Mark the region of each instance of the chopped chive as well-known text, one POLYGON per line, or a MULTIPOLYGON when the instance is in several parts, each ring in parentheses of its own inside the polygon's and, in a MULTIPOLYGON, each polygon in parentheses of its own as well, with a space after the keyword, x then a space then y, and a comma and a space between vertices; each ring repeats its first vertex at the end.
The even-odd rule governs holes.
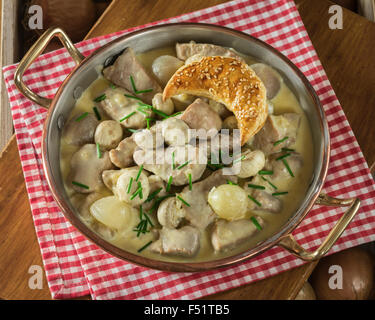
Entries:
POLYGON ((255 217, 252 217, 250 218, 251 220, 258 230, 262 230, 262 228, 258 221, 257 221, 255 217))
POLYGON ((154 108, 152 108, 152 111, 156 114, 166 119, 167 118, 169 117, 167 114, 161 111, 154 108))
POLYGON ((295 150, 296 149, 292 149, 283 147, 281 150, 285 152, 294 152, 295 150))
POLYGON ((84 112, 84 113, 74 120, 77 122, 78 122, 85 118, 88 114, 88 112, 84 112))
POLYGON ((233 163, 236 163, 242 161, 244 159, 245 159, 246 156, 244 155, 239 158, 234 160, 233 163))
POLYGON ((152 242, 153 241, 149 241, 148 243, 143 246, 143 247, 138 250, 138 253, 142 252, 142 251, 148 247, 152 242))
POLYGON ((190 207, 190 204, 184 200, 181 196, 177 196, 177 200, 178 199, 182 202, 187 206, 190 207))
POLYGON ((121 122, 129 118, 135 114, 137 113, 134 111, 130 113, 118 121, 121 122))
POLYGON ((80 187, 85 189, 89 189, 89 186, 83 184, 75 181, 72 181, 72 184, 80 187))
POLYGON ((109 84, 110 88, 115 89, 117 88, 111 81, 109 84))
POLYGON ((284 138, 279 140, 273 143, 275 144, 272 145, 276 146, 280 144, 288 139, 288 136, 284 137, 284 138))
POLYGON ((140 206, 140 210, 139 217, 142 222, 143 219, 143 208, 141 204, 140 206))
POLYGON ((132 200, 139 195, 140 191, 140 189, 137 189, 132 195, 130 198, 130 200, 132 200))
POLYGON ((127 128, 126 128, 129 132, 134 133, 138 131, 137 129, 127 128))
POLYGON ((273 175, 273 171, 267 170, 261 170, 257 173, 260 175, 273 175))
POLYGON ((153 88, 149 88, 151 89, 139 90, 135 91, 136 94, 139 94, 151 92, 153 91, 153 88))
POLYGON ((168 185, 167 183, 166 191, 169 192, 173 178, 171 175, 168 180, 168 185))
POLYGON ((141 165, 139 170, 135 181, 139 182, 138 181, 140 176, 143 169, 143 164, 141 165))
POLYGON ((181 165, 177 167, 178 170, 182 169, 184 167, 189 164, 191 160, 189 160, 187 161, 181 165))
POLYGON ((150 129, 150 118, 146 118, 146 125, 147 129, 150 129))
POLYGON ((138 187, 140 191, 139 190, 139 195, 140 199, 143 199, 143 191, 142 186, 140 182, 138 182, 138 187))
POLYGON ((99 143, 96 143, 97 158, 98 156, 99 160, 102 156, 99 143))
POLYGON ((262 206, 261 203, 251 196, 249 195, 248 194, 248 198, 251 200, 260 207, 262 206))
POLYGON ((133 181, 133 177, 130 178, 128 189, 127 192, 129 195, 133 181))
POLYGON ((143 234, 147 232, 147 220, 143 220, 138 224, 137 228, 133 231, 137 231, 137 236, 138 238, 141 233, 143 233, 143 234))
POLYGON ((124 94, 124 96, 129 98, 134 99, 141 101, 141 99, 137 97, 132 95, 124 94))
POLYGON ((277 190, 277 187, 275 185, 265 178, 261 176, 261 178, 269 184, 273 189, 277 190))
POLYGON ((146 218, 146 219, 151 226, 151 227, 155 227, 154 226, 151 220, 147 214, 147 213, 144 212, 143 214, 146 218))
POLYGON ((144 103, 141 101, 142 102, 138 102, 138 105, 143 109, 151 109, 154 107, 148 104, 144 103))
POLYGON ((188 175, 189 186, 189 190, 192 190, 192 176, 190 172, 188 175))
POLYGON ((271 196, 275 196, 288 194, 288 192, 276 192, 271 194, 273 195, 271 196))
POLYGON ((94 106, 93 108, 94 114, 95 112, 96 117, 100 122, 101 118, 101 117, 99 112, 96 106, 94 106))
POLYGON ((173 150, 172 155, 172 169, 174 170, 176 168, 175 165, 175 153, 173 150))
POLYGON ((230 180, 227 180, 227 184, 232 185, 239 185, 235 183, 230 180))
POLYGON ((162 189, 163 188, 160 188, 150 194, 146 200, 145 202, 149 202, 153 200, 156 196, 162 189))
POLYGON ((166 199, 166 198, 173 197, 176 195, 174 194, 167 194, 169 195, 165 195, 157 198, 156 201, 156 202, 160 202, 166 199))
POLYGON ((291 177, 294 177, 294 175, 290 167, 289 166, 289 165, 286 159, 282 159, 281 161, 283 162, 291 177))
POLYGON ((129 76, 132 87, 134 93, 138 92, 137 91, 136 86, 135 88, 135 83, 133 78, 132 75, 129 76))
POLYGON ((98 102, 102 101, 106 99, 106 94, 103 94, 99 96, 94 99, 94 102, 98 102))
POLYGON ((292 153, 287 153, 283 155, 278 157, 277 159, 276 157, 277 162, 279 160, 281 160, 285 158, 290 156, 291 154, 292 153))
POLYGON ((260 189, 263 190, 266 188, 264 186, 252 184, 248 184, 248 187, 256 189, 260 189))

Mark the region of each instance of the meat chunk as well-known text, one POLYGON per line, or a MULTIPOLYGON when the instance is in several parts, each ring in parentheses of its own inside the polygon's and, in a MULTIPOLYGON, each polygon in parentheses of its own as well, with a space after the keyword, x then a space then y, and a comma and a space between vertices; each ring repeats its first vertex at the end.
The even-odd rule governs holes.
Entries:
POLYGON ((184 64, 184 62, 177 58, 173 56, 167 55, 162 55, 155 59, 152 64, 152 70, 154 74, 159 81, 163 86, 165 86, 174 73, 184 64))
POLYGON ((149 104, 151 104, 153 96, 157 93, 162 91, 160 85, 149 75, 141 64, 137 59, 134 52, 131 48, 127 48, 116 60, 113 65, 106 68, 103 71, 104 76, 109 80, 115 84, 129 91, 134 93, 132 82, 130 77, 132 77, 134 81, 135 87, 138 91, 140 91, 152 89, 152 91, 144 93, 137 94, 142 100, 149 104))
POLYGON ((93 113, 86 116, 83 115, 72 118, 64 127, 63 138, 68 144, 72 145, 81 146, 85 144, 92 143, 94 142, 94 136, 96 128, 99 122, 93 113), (81 116, 85 116, 84 117, 80 119, 81 116))
POLYGON ((186 60, 190 57, 198 54, 204 56, 223 56, 235 58, 242 59, 238 54, 234 52, 234 50, 229 49, 216 45, 204 43, 195 43, 193 40, 188 43, 176 43, 176 51, 178 59, 186 60))
POLYGON ((297 153, 293 152, 287 157, 282 160, 276 160, 287 153, 283 152, 281 153, 277 153, 271 156, 269 160, 269 165, 268 163, 266 168, 273 171, 272 179, 288 178, 292 177, 284 162, 285 161, 289 167, 293 175, 296 176, 303 165, 303 159, 301 155, 297 153))
POLYGON ((104 186, 102 178, 102 172, 113 168, 113 165, 110 160, 108 152, 103 152, 101 158, 98 158, 96 144, 87 144, 82 146, 78 151, 74 153, 71 159, 71 176, 72 186, 75 191, 82 193, 90 193, 94 191, 98 191, 104 186))
POLYGON ((272 99, 277 95, 280 90, 282 81, 283 81, 282 77, 271 67, 262 63, 258 63, 250 66, 255 72, 265 85, 267 93, 267 99, 271 100, 272 99))
POLYGON ((124 96, 131 94, 124 89, 118 88, 113 89, 109 87, 105 92, 105 99, 100 102, 102 108, 107 114, 111 118, 116 121, 126 128, 130 128, 137 129, 145 128, 147 124, 146 118, 152 116, 151 110, 145 109, 140 111, 139 101, 135 99, 124 96))
POLYGON ((134 152, 137 147, 137 145, 134 141, 133 136, 131 136, 126 138, 120 142, 116 149, 113 149, 109 151, 109 156, 112 163, 116 166, 120 168, 126 168, 134 164, 133 155, 134 152))
POLYGON ((160 238, 155 242, 150 245, 150 250, 154 252, 166 255, 182 256, 187 257, 193 257, 198 252, 200 245, 200 232, 195 228, 191 226, 185 226, 179 229, 174 229, 163 227, 160 231, 160 238))
POLYGON ((185 110, 180 119, 184 121, 190 128, 200 130, 198 129, 202 129, 208 131, 211 129, 218 131, 222 128, 222 121, 218 113, 216 112, 205 102, 202 99, 198 98, 185 110))
POLYGON ((263 128, 254 136, 253 147, 261 150, 267 155, 278 152, 282 149, 281 148, 290 146, 294 144, 296 140, 301 117, 301 115, 294 113, 286 113, 282 115, 270 115, 267 120, 263 128), (275 145, 279 140, 280 142, 275 145), (286 139, 283 141, 281 140, 286 139))
POLYGON ((193 184, 191 190, 190 190, 189 186, 185 187, 180 194, 180 195, 186 202, 190 204, 190 207, 186 206, 183 206, 185 218, 189 221, 191 225, 203 230, 214 221, 216 215, 208 203, 208 195, 211 189, 216 186, 227 183, 227 179, 237 184, 237 176, 223 175, 222 170, 217 170, 205 179, 201 181, 197 182, 193 184))
MULTIPOLYGON (((253 236, 259 231, 255 224, 249 219, 234 220, 229 222, 225 220, 221 219, 215 223, 211 237, 211 241, 215 251, 219 252, 233 249, 249 240, 253 236)), ((265 224, 264 220, 261 217, 257 216, 255 218, 259 225, 263 228, 265 224)))
POLYGON ((277 213, 281 212, 282 208, 282 201, 271 194, 263 190, 254 190, 252 193, 252 197, 258 202, 262 205, 260 206, 254 203, 253 208, 253 210, 259 210, 268 212, 273 213, 277 213))
POLYGON ((106 150, 112 149, 116 147, 122 139, 123 135, 123 130, 120 124, 113 120, 105 120, 100 123, 97 127, 95 133, 95 143, 99 144, 100 147, 106 150))

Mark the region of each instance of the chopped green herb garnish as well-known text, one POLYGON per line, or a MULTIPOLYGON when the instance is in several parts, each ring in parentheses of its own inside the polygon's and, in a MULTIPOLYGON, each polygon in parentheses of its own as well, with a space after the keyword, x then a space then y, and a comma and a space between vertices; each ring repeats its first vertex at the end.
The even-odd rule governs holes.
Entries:
POLYGON ((258 230, 262 230, 262 228, 258 221, 257 221, 255 217, 252 217, 250 218, 251 220, 258 230))
POLYGON ((173 178, 171 175, 168 180, 167 187, 166 186, 166 191, 169 192, 173 178))
POLYGON ((283 162, 291 177, 294 177, 294 175, 291 169, 290 168, 288 163, 286 159, 282 159, 281 161, 283 162))
POLYGON ((89 186, 83 184, 75 181, 72 181, 72 184, 80 187, 86 189, 90 189, 89 186))
POLYGON ((251 196, 249 195, 248 194, 248 198, 251 200, 260 207, 262 206, 261 203, 251 196))
POLYGON ((181 110, 180 112, 178 112, 169 116, 170 117, 175 117, 183 113, 181 110))
POLYGON ((150 129, 150 118, 146 118, 146 125, 147 129, 150 129))
POLYGON ((88 114, 88 112, 84 112, 84 113, 74 120, 77 122, 78 122, 85 118, 88 114))
POLYGON ((96 106, 94 106, 93 108, 94 114, 95 112, 96 117, 100 122, 101 118, 101 117, 99 112, 96 106))
POLYGON ((128 190, 127 188, 127 192, 129 195, 132 185, 133 181, 133 177, 131 177, 129 183, 128 190))
POLYGON ((99 143, 96 143, 97 157, 100 159, 102 156, 99 143))
POLYGON ((124 94, 125 97, 137 100, 141 101, 141 99, 137 97, 132 95, 124 94))
POLYGON ((239 158, 234 160, 233 163, 236 163, 241 161, 245 159, 246 156, 244 155, 239 158))
POLYGON ((151 226, 152 228, 154 226, 151 220, 147 214, 147 213, 144 212, 143 214, 146 218, 146 219, 151 226))
POLYGON ((143 208, 141 204, 140 207, 139 217, 142 222, 143 219, 143 208))
POLYGON ((151 89, 139 90, 138 92, 138 90, 134 93, 139 94, 146 93, 154 91, 153 90, 153 88, 149 88, 151 89))
POLYGON ((191 160, 189 160, 179 166, 177 168, 179 171, 181 169, 190 163, 191 160))
POLYGON ((227 180, 227 184, 232 185, 239 185, 235 183, 230 180, 227 180))
POLYGON ((275 142, 274 143, 273 145, 276 146, 280 144, 288 139, 288 136, 287 136, 282 139, 275 142))
POLYGON ((177 200, 178 199, 182 202, 187 206, 190 207, 190 204, 184 200, 181 196, 177 196, 177 200))
POLYGON ((142 186, 140 182, 138 182, 139 195, 140 199, 143 199, 143 191, 142 186))
POLYGON ((137 129, 126 128, 129 132, 134 133, 138 131, 137 129))
POLYGON ((173 150, 172 157, 172 168, 174 171, 175 167, 175 153, 173 150))
POLYGON ((192 176, 190 172, 188 175, 189 186, 189 190, 192 190, 192 176))
POLYGON ((150 194, 145 202, 149 202, 153 200, 156 196, 162 189, 163 188, 160 188, 150 194))
POLYGON ((99 96, 94 99, 95 102, 99 102, 105 100, 106 98, 106 94, 103 94, 99 96))
POLYGON ((138 181, 140 176, 143 169, 143 164, 141 165, 136 178, 135 181, 138 181))
POLYGON ((166 119, 167 118, 169 117, 167 114, 161 111, 154 108, 152 108, 152 111, 156 114, 166 119))
POLYGON ((118 121, 121 122, 127 119, 136 114, 136 112, 134 111, 130 113, 118 121))
POLYGON ((143 107, 142 107, 137 108, 138 111, 147 116, 149 116, 149 115, 146 111, 145 112, 143 107))
POLYGON ((248 184, 248 187, 255 189, 259 189, 263 190, 266 188, 264 186, 252 184, 248 184))
POLYGON ((284 148, 284 146, 281 150, 285 152, 294 152, 295 150, 296 149, 284 148))
POLYGON ((288 192, 276 192, 271 194, 273 195, 271 196, 275 196, 288 194, 288 192))
POLYGON ((290 156, 291 154, 292 153, 287 153, 283 155, 278 157, 278 158, 275 159, 277 160, 281 160, 285 158, 290 156))
POLYGON ((148 247, 152 242, 153 241, 149 241, 148 243, 138 250, 138 253, 142 252, 142 251, 148 247))
POLYGON ((144 103, 141 101, 142 102, 138 102, 138 104, 142 109, 146 109, 150 110, 153 109, 153 106, 148 104, 144 103))
POLYGON ((115 89, 117 88, 111 81, 109 84, 110 88, 115 89))
POLYGON ((267 170, 261 170, 257 173, 260 175, 273 175, 273 171, 267 170))
POLYGON ((277 187, 275 185, 265 178, 261 176, 262 179, 267 182, 270 186, 276 190, 277 190, 277 187))
POLYGON ((134 80, 132 76, 132 75, 129 76, 132 87, 134 93, 136 93, 137 90, 135 84, 134 80))
POLYGON ((143 198, 142 187, 140 183, 141 182, 138 182, 138 186, 137 190, 133 193, 130 199, 131 200, 132 200, 137 196, 139 196, 141 200, 143 198))

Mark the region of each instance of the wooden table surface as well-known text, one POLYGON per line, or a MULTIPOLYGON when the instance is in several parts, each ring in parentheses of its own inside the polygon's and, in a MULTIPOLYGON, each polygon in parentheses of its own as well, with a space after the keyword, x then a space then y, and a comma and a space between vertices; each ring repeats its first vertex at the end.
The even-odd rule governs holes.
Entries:
MULTIPOLYGON (((372 119, 375 119, 375 96, 373 92, 375 85, 375 74, 373 65, 375 53, 375 25, 350 11, 344 10, 344 30, 332 30, 328 28, 328 8, 332 3, 326 0, 308 1, 296 0, 300 14, 335 91, 342 105, 369 165, 375 161, 375 127, 372 119)), ((43 289, 31 290, 28 286, 29 276, 28 270, 31 265, 43 266, 33 224, 18 153, 15 137, 12 138, 0 156, 0 299, 51 299, 45 277, 43 289)), ((170 0, 139 1, 114 0, 86 37, 93 37, 153 21, 196 10, 223 2, 223 0, 196 0, 174 1, 172 6, 170 0)), ((293 299, 314 268, 317 263, 310 263, 273 277, 208 297, 214 299, 293 299)))

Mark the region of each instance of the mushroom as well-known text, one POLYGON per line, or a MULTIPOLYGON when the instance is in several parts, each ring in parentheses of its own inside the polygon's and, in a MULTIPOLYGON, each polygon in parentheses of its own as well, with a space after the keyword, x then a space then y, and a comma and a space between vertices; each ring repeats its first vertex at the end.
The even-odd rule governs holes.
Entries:
POLYGON ((265 164, 265 156, 263 152, 259 150, 252 151, 248 150, 246 150, 246 151, 242 153, 240 157, 236 157, 233 161, 233 164, 241 159, 240 166, 240 172, 236 175, 240 178, 247 178, 253 176, 255 176, 258 172, 264 168, 265 164))
POLYGON ((173 101, 169 98, 164 101, 163 102, 162 93, 158 93, 153 97, 152 102, 152 104, 155 109, 160 111, 168 115, 171 115, 174 111, 174 106, 173 101))
POLYGON ((99 144, 100 146, 106 150, 109 150, 115 148, 119 143, 122 139, 123 135, 123 131, 121 126, 117 121, 111 120, 105 120, 98 125, 95 132, 95 143, 99 144))
POLYGON ((159 206, 158 208, 157 215, 159 223, 163 226, 169 228, 177 228, 181 222, 184 216, 184 212, 182 209, 181 211, 182 205, 181 201, 177 201, 175 197, 171 198, 168 198, 162 201, 159 206))
POLYGON ((138 147, 134 140, 133 135, 131 136, 126 138, 121 141, 118 145, 116 149, 113 149, 109 151, 109 156, 112 163, 116 166, 120 168, 126 168, 134 164, 133 157, 134 150, 138 147))
POLYGON ((82 193, 88 193, 100 190, 104 186, 103 181, 101 175, 104 170, 112 169, 113 165, 110 160, 108 152, 103 152, 100 158, 98 157, 96 145, 94 144, 87 144, 82 146, 78 151, 74 153, 71 159, 71 176, 72 186, 75 191, 82 193))
POLYGON ((162 135, 165 141, 168 145, 175 146, 181 146, 186 144, 189 140, 189 126, 183 121, 174 117, 171 117, 161 122, 161 126, 160 127, 162 131, 162 135))
POLYGON ((162 55, 155 59, 152 64, 152 70, 154 74, 159 81, 164 87, 168 81, 178 68, 180 68, 184 63, 184 62, 177 58, 173 56, 167 55, 162 55))
POLYGON ((96 117, 92 114, 87 114, 84 118, 76 117, 71 119, 65 126, 63 134, 63 138, 68 144, 80 146, 85 144, 94 142, 94 138, 95 130, 99 122, 96 117))
POLYGON ((160 129, 159 131, 160 125, 157 123, 149 129, 145 129, 138 131, 133 134, 133 139, 137 146, 141 148, 146 150, 149 149, 156 149, 164 145, 164 139, 162 135, 162 131, 160 129))

